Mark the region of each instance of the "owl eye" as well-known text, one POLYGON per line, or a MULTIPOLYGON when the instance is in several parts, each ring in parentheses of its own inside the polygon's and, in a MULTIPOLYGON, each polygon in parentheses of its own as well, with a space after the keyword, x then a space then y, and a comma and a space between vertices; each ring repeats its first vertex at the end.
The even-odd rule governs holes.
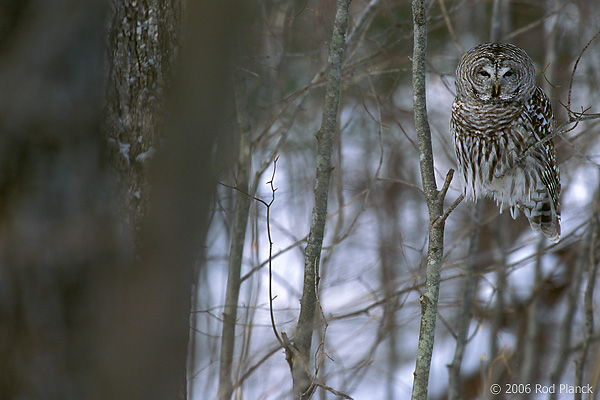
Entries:
POLYGON ((513 75, 513 72, 509 70, 510 71, 508 71, 502 76, 506 77, 509 77, 513 75))
POLYGON ((483 70, 479 70, 478 73, 478 75, 485 78, 489 78, 490 76, 490 75, 487 71, 483 70))

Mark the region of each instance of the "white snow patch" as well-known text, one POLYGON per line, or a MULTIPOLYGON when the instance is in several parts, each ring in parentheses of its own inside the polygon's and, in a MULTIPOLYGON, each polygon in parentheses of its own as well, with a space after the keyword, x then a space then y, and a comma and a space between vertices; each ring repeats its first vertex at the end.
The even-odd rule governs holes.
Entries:
POLYGON ((156 151, 154 147, 152 145, 148 150, 138 155, 135 160, 138 162, 142 163, 152 158, 154 155, 156 151))
POLYGON ((127 163, 128 166, 130 162, 130 154, 129 156, 130 147, 131 147, 129 143, 123 143, 119 141, 118 142, 119 150, 119 154, 120 154, 126 159, 127 163))

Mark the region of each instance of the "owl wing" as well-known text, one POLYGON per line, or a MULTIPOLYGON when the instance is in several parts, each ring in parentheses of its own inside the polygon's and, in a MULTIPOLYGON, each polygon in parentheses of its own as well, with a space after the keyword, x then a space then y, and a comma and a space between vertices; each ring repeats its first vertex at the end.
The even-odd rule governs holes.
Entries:
POLYGON ((559 196, 561 187, 560 188, 559 171, 553 141, 549 137, 552 133, 555 127, 554 118, 550 100, 540 88, 536 87, 536 89, 530 100, 525 104, 527 119, 528 117, 531 129, 531 133, 525 151, 530 152, 540 163, 541 168, 540 177, 546 188, 551 199, 556 213, 560 214, 559 196), (545 139, 544 143, 540 143, 545 139))
POLYGON ((547 238, 555 242, 560 239, 560 207, 559 203, 560 187, 559 174, 552 137, 554 122, 551 105, 549 100, 542 90, 536 87, 532 96, 524 103, 522 112, 514 125, 514 134, 521 137, 519 145, 520 149, 517 163, 520 167, 520 173, 524 180, 527 196, 521 200, 519 207, 528 219, 532 228, 537 231, 541 231, 547 238))

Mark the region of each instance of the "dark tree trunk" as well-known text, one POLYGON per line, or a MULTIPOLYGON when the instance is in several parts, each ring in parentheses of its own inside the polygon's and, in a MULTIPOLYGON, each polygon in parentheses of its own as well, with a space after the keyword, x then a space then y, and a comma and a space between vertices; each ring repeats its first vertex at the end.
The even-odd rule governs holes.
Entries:
POLYGON ((231 105, 223 94, 230 91, 221 71, 229 70, 235 35, 228 24, 236 24, 243 13, 237 5, 188 5, 188 50, 179 68, 179 90, 171 97, 164 95, 175 56, 173 44, 178 30, 176 2, 114 3, 111 31, 107 31, 108 10, 104 0, 61 0, 53 1, 4 1, 0 21, 0 249, 0 399, 186 399, 185 371, 189 333, 190 293, 193 269, 201 252, 214 180, 210 169, 215 136, 224 134, 226 114, 231 105), (115 181, 125 177, 128 205, 121 207, 122 198, 115 181), (130 227, 121 220, 127 212, 137 228, 135 253, 130 227), (113 160, 130 162, 116 163, 117 175, 108 162, 107 135, 113 150, 113 160), (164 124, 165 135, 159 147, 158 141, 167 109, 173 110, 174 117, 164 124), (112 46, 108 63, 106 57, 107 42, 112 46), (152 160, 152 173, 148 174, 147 160, 152 160), (154 147, 157 157, 149 157, 154 147))
POLYGON ((107 163, 104 162, 105 148, 101 130, 103 112, 106 3, 101 0, 58 0, 51 3, 31 0, 3 2, 0 24, 0 201, 0 372, 0 399, 98 399, 98 388, 90 374, 98 355, 95 339, 102 329, 99 324, 101 284, 119 262, 120 246, 107 163))
POLYGON ((158 141, 164 126, 166 94, 171 80, 171 72, 177 55, 181 6, 179 0, 114 0, 110 20, 108 43, 108 65, 109 69, 107 99, 106 131, 113 164, 121 177, 125 190, 125 206, 129 221, 137 231, 141 219, 148 211, 150 191, 148 172, 150 161, 157 150, 158 141))

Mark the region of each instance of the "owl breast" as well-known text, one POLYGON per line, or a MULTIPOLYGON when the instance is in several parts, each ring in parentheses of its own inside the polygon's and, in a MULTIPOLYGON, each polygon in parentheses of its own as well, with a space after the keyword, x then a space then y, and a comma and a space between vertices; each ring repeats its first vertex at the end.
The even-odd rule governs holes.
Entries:
POLYGON ((531 186, 531 178, 526 165, 519 165, 519 168, 514 168, 524 150, 523 145, 527 143, 528 130, 523 127, 522 108, 517 105, 495 104, 474 104, 464 103, 457 99, 453 105, 451 125, 460 175, 464 185, 466 197, 473 200, 484 197, 493 197, 503 210, 509 208, 513 217, 517 215, 519 204, 513 200, 530 198, 531 186))

